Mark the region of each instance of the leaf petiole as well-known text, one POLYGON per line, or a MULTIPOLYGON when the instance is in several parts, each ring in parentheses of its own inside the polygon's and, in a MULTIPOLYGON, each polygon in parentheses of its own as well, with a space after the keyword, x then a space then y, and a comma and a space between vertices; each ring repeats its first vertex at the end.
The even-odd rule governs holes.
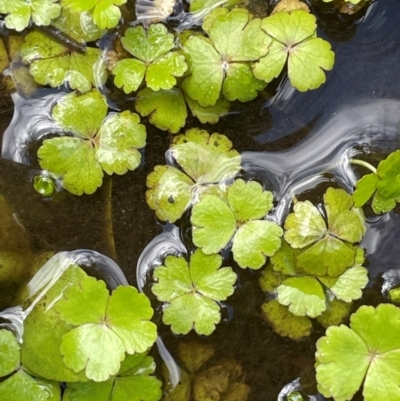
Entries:
POLYGON ((350 162, 350 164, 359 165, 364 167, 368 169, 375 174, 377 174, 377 169, 369 163, 363 160, 355 159, 351 159, 350 162))

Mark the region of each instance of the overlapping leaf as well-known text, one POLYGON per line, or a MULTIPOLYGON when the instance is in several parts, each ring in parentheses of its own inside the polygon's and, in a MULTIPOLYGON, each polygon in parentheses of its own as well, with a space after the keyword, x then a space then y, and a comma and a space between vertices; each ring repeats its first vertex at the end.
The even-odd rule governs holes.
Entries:
POLYGON ((213 124, 217 123, 222 116, 228 112, 230 104, 226 99, 220 98, 214 106, 203 107, 197 102, 184 93, 179 88, 175 87, 169 90, 164 90, 154 91, 149 88, 145 88, 139 92, 135 102, 135 107, 138 113, 144 117, 149 116, 150 123, 162 130, 170 132, 174 134, 178 132, 185 124, 188 113, 187 106, 192 113, 201 123, 206 124, 206 123, 213 124))
POLYGON ((62 320, 75 327, 63 336, 60 351, 64 358, 65 365, 76 372, 85 371, 86 376, 93 381, 104 381, 119 372, 121 363, 125 358, 125 354, 142 353, 152 346, 156 338, 156 326, 148 320, 153 316, 153 311, 146 296, 140 293, 133 287, 118 287, 110 296, 104 282, 88 276, 77 285, 69 287, 64 293, 64 298, 57 302, 55 307, 62 320))
POLYGON ((396 206, 396 202, 400 201, 400 151, 398 150, 389 155, 388 157, 380 162, 375 173, 364 175, 356 184, 356 189, 353 195, 354 202, 357 207, 362 207, 372 196, 372 207, 375 213, 379 214, 389 212, 396 206))
POLYGON ((154 277, 156 281, 152 288, 152 292, 156 295, 159 301, 168 302, 163 311, 163 322, 171 326, 171 330, 177 334, 186 334, 193 329, 199 334, 209 335, 215 330, 215 326, 221 320, 219 302, 227 299, 233 292, 237 276, 230 267, 220 268, 222 261, 222 257, 218 255, 206 255, 199 249, 192 254, 189 264, 183 257, 167 256, 163 266, 157 267, 154 271, 154 277))
POLYGON ((61 10, 61 8, 57 0, 0 0, 0 14, 8 14, 5 19, 6 28, 17 30, 15 31, 21 31, 28 27, 31 21, 38 26, 45 26, 50 25, 52 19, 59 17, 61 10))
POLYGON ((254 61, 267 54, 271 39, 261 28, 261 20, 253 17, 246 9, 237 8, 230 11, 224 8, 217 8, 206 17, 203 24, 203 28, 207 33, 209 38, 198 36, 192 36, 184 42, 183 47, 188 57, 190 67, 189 71, 190 75, 183 81, 183 88, 190 98, 197 101, 203 107, 215 105, 222 93, 228 101, 239 100, 244 102, 254 99, 260 90, 264 89, 265 83, 255 78, 251 69, 250 62, 254 61), (232 36, 236 40, 231 40, 232 36))
POLYGON ((69 9, 75 13, 80 13, 85 11, 89 11, 92 15, 94 21, 99 27, 103 29, 107 29, 114 28, 118 23, 121 16, 121 12, 118 6, 125 4, 127 0, 61 0, 61 4, 64 8, 69 9))
POLYGON ((216 133, 209 135, 206 131, 197 129, 190 129, 185 134, 175 137, 169 152, 183 171, 171 166, 156 166, 154 170, 147 178, 147 185, 146 200, 151 209, 155 210, 158 217, 162 220, 173 222, 180 218, 191 202, 206 193, 215 193, 218 189, 219 182, 232 178, 240 169, 240 157, 237 151, 232 149, 232 143, 226 136, 216 133))
POLYGON ((226 201, 215 195, 206 195, 197 203, 193 207, 191 219, 193 227, 193 241, 195 245, 202 248, 205 253, 209 254, 218 252, 225 247, 233 239, 232 250, 234 258, 239 265, 243 268, 249 267, 255 269, 262 267, 265 263, 267 257, 272 255, 279 249, 281 242, 280 238, 284 232, 276 223, 266 220, 261 220, 272 208, 273 194, 268 191, 264 191, 260 184, 256 182, 245 182, 239 178, 227 191, 226 201))
MULTIPOLYGON (((105 83, 107 76, 105 66, 101 61, 101 50, 96 48, 86 47, 83 53, 69 48, 54 40, 38 31, 32 31, 25 37, 25 41, 21 48, 21 56, 23 61, 29 65, 29 71, 37 83, 54 87, 58 87, 66 83, 73 89, 76 89, 83 93, 88 92, 91 88, 105 83)), ((73 30, 71 24, 68 30, 73 30)), ((78 33, 81 29, 76 28, 78 33)))
POLYGON ((400 328, 400 309, 390 304, 382 304, 375 308, 368 306, 362 306, 351 316, 350 327, 342 325, 329 327, 325 336, 317 340, 316 366, 318 389, 326 397, 332 397, 337 401, 349 401, 363 384, 363 396, 365 401, 372 401, 384 399, 400 399, 400 339, 398 335, 400 328))
POLYGON ((155 91, 172 89, 176 83, 176 77, 182 76, 187 68, 185 57, 177 52, 170 52, 175 47, 173 34, 167 32, 167 28, 162 24, 150 25, 147 31, 141 26, 126 29, 125 35, 121 40, 123 47, 135 58, 128 58, 118 61, 112 71, 115 76, 114 82, 116 86, 123 89, 125 93, 130 93, 136 91, 145 78, 147 87, 155 91))
POLYGON ((52 115, 57 124, 67 132, 71 132, 74 136, 65 136, 45 139, 38 151, 39 162, 42 168, 49 171, 61 179, 65 188, 72 193, 78 195, 84 193, 91 194, 102 184, 103 170, 108 174, 124 174, 129 170, 133 170, 140 164, 141 156, 139 149, 145 146, 146 132, 137 115, 128 111, 111 115, 106 120, 107 110, 107 105, 104 97, 96 89, 84 95, 78 95, 74 93, 67 95, 54 107, 52 115))
POLYGON ((121 364, 121 368, 117 375, 103 382, 69 383, 63 397, 63 401, 108 401, 112 399, 114 401, 158 401, 161 397, 161 383, 153 374, 155 370, 155 364, 153 358, 143 353, 141 354, 127 355, 121 364))
POLYGON ((6 376, 13 372, 18 368, 20 360, 20 349, 16 339, 12 332, 7 330, 0 330, 0 377, 6 376))
POLYGON ((302 268, 305 273, 322 276, 327 275, 334 277, 341 275, 345 270, 354 264, 355 258, 355 250, 347 244, 360 242, 365 232, 365 219, 361 209, 355 208, 351 196, 340 189, 328 188, 324 196, 324 201, 327 217, 327 223, 316 207, 308 201, 295 203, 294 212, 288 216, 285 222, 285 239, 292 246, 296 248, 304 248, 308 246, 297 258, 298 266, 302 268))
POLYGON ((326 81, 324 70, 328 71, 332 69, 334 62, 334 54, 329 43, 323 39, 315 37, 316 26, 316 17, 304 10, 295 10, 290 12, 282 11, 265 18, 262 22, 261 28, 272 37, 272 42, 267 55, 254 65, 254 75, 259 79, 268 82, 279 75, 287 62, 288 66, 288 75, 292 86, 303 92, 312 89, 316 89, 326 81))

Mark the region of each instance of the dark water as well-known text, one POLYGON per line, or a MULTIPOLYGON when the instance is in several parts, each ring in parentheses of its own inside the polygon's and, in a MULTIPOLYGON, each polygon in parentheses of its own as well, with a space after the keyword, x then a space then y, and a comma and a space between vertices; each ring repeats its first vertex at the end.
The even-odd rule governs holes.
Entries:
MULTIPOLYGON (((351 188, 356 176, 347 166, 347 159, 360 151, 373 158, 374 153, 386 153, 400 146, 400 85, 397 78, 400 61, 400 0, 377 0, 364 12, 351 18, 338 17, 327 4, 315 11, 321 19, 319 35, 330 41, 336 54, 336 61, 333 71, 327 73, 327 82, 320 89, 303 94, 293 90, 284 76, 270 86, 277 91, 268 101, 260 97, 249 105, 234 105, 238 113, 223 118, 219 124, 205 128, 226 134, 243 156, 246 174, 272 186, 280 200, 275 217, 280 221, 290 205, 286 201, 292 192, 308 191, 311 198, 319 195, 312 188, 334 174, 333 184, 351 188)), ((82 248, 95 250, 116 259, 109 241, 112 224, 118 263, 131 285, 137 285, 136 277, 137 263, 142 252, 152 239, 162 232, 162 227, 145 202, 146 178, 156 164, 163 164, 170 139, 167 134, 149 126, 144 164, 138 169, 123 176, 117 176, 94 195, 78 197, 62 192, 49 201, 32 191, 31 173, 38 168, 34 163, 27 165, 0 158, 0 193, 4 195, 14 210, 19 223, 25 227, 34 251, 68 251, 82 248), (112 190, 112 205, 106 202, 108 190, 112 190)), ((309 340, 297 342, 279 337, 261 318, 260 307, 265 298, 258 285, 259 272, 234 268, 240 277, 238 287, 224 311, 224 320, 211 337, 200 339, 217 345, 217 358, 233 356, 242 364, 246 372, 246 381, 252 388, 251 401, 276 401, 281 388, 300 377, 307 394, 316 394, 313 368, 316 339, 325 331, 317 325, 309 340)), ((400 257, 400 215, 395 212, 387 216, 369 218, 369 230, 363 242, 367 252, 371 281, 362 299, 354 305, 354 310, 362 303, 375 305, 381 301, 382 273, 397 268, 400 257)), ((162 322, 158 312, 155 319, 159 324, 161 337, 173 356, 179 340, 162 322)), ((0 118, 1 132, 9 125, 11 114, 1 113, 0 118)), ((189 234, 185 231, 181 235, 185 241, 189 234)), ((233 260, 228 259, 225 264, 234 266, 233 260)), ((190 333, 189 338, 199 340, 196 335, 190 333)))

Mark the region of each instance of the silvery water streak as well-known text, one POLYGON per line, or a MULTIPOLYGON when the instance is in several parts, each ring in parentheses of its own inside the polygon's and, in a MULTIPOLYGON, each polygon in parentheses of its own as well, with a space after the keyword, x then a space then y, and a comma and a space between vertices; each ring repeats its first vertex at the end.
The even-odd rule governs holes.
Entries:
MULTIPOLYGON (((44 264, 30 281, 27 285, 27 300, 32 299, 32 301, 28 308, 24 310, 19 306, 6 309, 0 313, 0 317, 10 322, 1 324, 0 327, 7 327, 14 331, 18 341, 22 341, 23 333, 23 322, 36 305, 59 279, 72 263, 81 266, 87 270, 93 269, 100 278, 105 281, 111 291, 120 285, 129 285, 122 271, 116 263, 108 257, 98 252, 84 249, 72 251, 65 251, 57 253, 44 264)), ((49 308, 53 305, 48 305, 49 308)))
POLYGON ((27 153, 28 145, 51 133, 61 133, 63 132, 55 123, 50 116, 51 109, 59 98, 65 95, 65 93, 51 94, 40 98, 26 99, 17 93, 13 93, 12 98, 14 102, 14 113, 13 118, 3 135, 1 158, 12 160, 19 163, 30 164, 29 157, 27 153))

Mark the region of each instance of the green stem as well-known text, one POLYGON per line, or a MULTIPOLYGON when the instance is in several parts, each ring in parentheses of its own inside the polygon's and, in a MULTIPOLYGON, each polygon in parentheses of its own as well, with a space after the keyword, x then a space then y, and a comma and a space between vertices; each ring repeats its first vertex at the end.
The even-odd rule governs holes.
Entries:
POLYGON ((362 160, 356 159, 351 159, 350 162, 351 164, 358 165, 362 166, 368 169, 375 174, 377 174, 377 169, 373 166, 367 162, 362 160))

